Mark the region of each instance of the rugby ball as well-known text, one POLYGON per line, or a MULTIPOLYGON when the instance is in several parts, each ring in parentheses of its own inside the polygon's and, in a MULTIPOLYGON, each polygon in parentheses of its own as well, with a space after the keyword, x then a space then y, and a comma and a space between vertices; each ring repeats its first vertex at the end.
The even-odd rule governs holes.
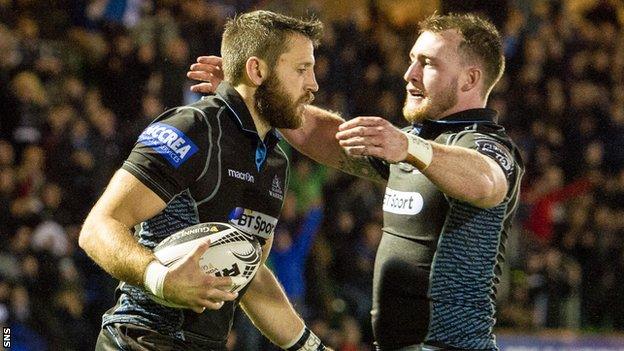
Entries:
MULTIPOLYGON (((210 246, 202 255, 199 261, 199 268, 206 274, 231 277, 233 283, 229 291, 237 292, 244 288, 253 278, 260 265, 262 254, 261 246, 255 236, 243 232, 226 223, 207 222, 192 226, 175 233, 164 240, 153 249, 154 253, 161 263, 169 267, 190 252, 207 237, 210 238, 210 246)), ((170 307, 183 308, 183 306, 175 304, 148 293, 153 300, 163 305, 170 307)))

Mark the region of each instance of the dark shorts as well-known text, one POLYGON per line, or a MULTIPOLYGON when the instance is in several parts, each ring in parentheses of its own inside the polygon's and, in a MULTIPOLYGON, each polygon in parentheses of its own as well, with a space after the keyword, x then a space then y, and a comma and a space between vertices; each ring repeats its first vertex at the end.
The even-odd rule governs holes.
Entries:
POLYGON ((97 339, 95 351, 115 351, 119 350, 128 351, 170 351, 187 350, 192 351, 196 350, 211 351, 226 351, 225 343, 212 341, 185 333, 186 340, 185 341, 165 335, 159 333, 151 329, 131 324, 116 324, 104 326, 97 339))

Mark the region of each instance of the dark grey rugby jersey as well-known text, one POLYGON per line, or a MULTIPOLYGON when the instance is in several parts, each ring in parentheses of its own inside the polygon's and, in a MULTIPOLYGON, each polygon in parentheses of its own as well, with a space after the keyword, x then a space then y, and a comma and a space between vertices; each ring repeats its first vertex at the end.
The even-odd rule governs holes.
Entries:
POLYGON ((373 312, 373 325, 377 341, 381 346, 389 349, 419 343, 425 341, 465 349, 496 349, 495 342, 491 333, 494 322, 494 294, 499 272, 498 264, 503 260, 504 244, 518 198, 518 192, 523 166, 517 149, 506 135, 503 128, 494 123, 495 112, 487 109, 475 109, 452 115, 440 121, 426 121, 419 132, 421 137, 443 144, 460 146, 476 150, 496 161, 504 171, 509 185, 508 195, 502 204, 490 209, 482 209, 446 196, 413 166, 403 163, 389 165, 389 177, 383 204, 384 214, 384 234, 378 251, 375 270, 373 312))
MULTIPOLYGON (((284 152, 279 148, 277 131, 271 130, 263 143, 258 136, 252 118, 239 94, 224 81, 219 87, 216 95, 205 98, 194 104, 169 111, 157 118, 141 135, 123 167, 167 202, 166 208, 158 215, 140 224, 135 230, 139 243, 151 249, 164 239, 183 228, 202 222, 230 222, 251 233, 267 239, 271 235, 280 213, 287 185, 288 173, 288 161, 284 152)), ((144 288, 122 283, 119 288, 117 304, 103 316, 103 325, 120 322, 138 324, 181 339, 197 334, 214 341, 225 341, 232 324, 232 317, 237 303, 227 303, 218 311, 207 310, 200 315, 188 310, 170 308, 157 304, 144 294, 144 288)), ((239 300, 244 295, 244 290, 239 293, 239 300)))

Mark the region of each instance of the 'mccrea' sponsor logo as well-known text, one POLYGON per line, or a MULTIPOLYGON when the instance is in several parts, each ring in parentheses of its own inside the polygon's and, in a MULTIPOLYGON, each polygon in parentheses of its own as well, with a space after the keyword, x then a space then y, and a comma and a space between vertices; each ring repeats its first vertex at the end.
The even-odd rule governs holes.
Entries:
POLYGON ((165 158, 174 168, 178 168, 182 164, 198 151, 198 147, 194 144, 192 140, 181 131, 174 127, 160 122, 156 122, 146 128, 139 137, 138 142, 150 147, 165 158))
POLYGON ((423 196, 417 192, 407 192, 399 191, 388 188, 386 188, 383 203, 383 210, 392 213, 406 215, 414 215, 421 212, 424 204, 423 196))
POLYGON ((253 175, 248 172, 243 172, 235 170, 229 169, 228 170, 228 175, 235 178, 252 183, 255 183, 255 179, 253 175))

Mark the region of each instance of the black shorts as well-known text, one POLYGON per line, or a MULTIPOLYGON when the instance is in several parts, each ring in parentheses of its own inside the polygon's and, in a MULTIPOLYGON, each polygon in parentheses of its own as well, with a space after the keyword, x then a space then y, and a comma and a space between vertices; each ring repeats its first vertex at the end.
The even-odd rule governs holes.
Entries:
POLYGON ((215 342, 189 333, 185 333, 186 340, 182 340, 161 334, 151 329, 136 325, 115 323, 115 324, 104 326, 97 339, 95 351, 116 351, 120 350, 127 351, 192 351, 196 350, 211 351, 226 351, 225 342, 215 342))

